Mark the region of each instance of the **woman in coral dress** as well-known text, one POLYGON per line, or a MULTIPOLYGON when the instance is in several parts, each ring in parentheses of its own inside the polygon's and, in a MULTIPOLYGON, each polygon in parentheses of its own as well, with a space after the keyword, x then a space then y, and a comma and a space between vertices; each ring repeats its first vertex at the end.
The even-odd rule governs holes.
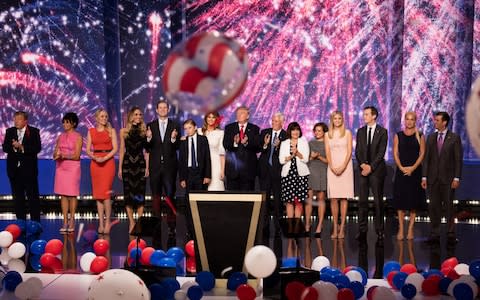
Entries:
POLYGON ((82 136, 76 131, 79 121, 78 116, 72 112, 67 112, 62 119, 64 131, 58 138, 54 152, 53 158, 56 162, 54 189, 54 193, 61 196, 61 206, 63 217, 63 225, 60 230, 60 233, 73 232, 75 228, 75 214, 77 206, 77 196, 79 196, 81 172, 80 157, 82 146, 82 136))
POLYGON ((97 202, 97 206, 99 222, 98 232, 108 234, 110 231, 111 197, 113 181, 115 174, 115 166, 114 155, 117 151, 118 146, 116 133, 108 121, 108 114, 104 109, 100 109, 95 112, 96 122, 96 127, 88 129, 86 151, 88 156, 92 159, 90 169, 92 184, 93 197, 97 202))

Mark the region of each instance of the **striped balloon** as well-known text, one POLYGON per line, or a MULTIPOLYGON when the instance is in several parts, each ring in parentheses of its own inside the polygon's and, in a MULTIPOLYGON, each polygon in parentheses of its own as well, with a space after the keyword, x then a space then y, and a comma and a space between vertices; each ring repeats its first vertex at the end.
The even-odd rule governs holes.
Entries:
POLYGON ((174 105, 178 105, 180 109, 196 114, 201 114, 222 108, 229 104, 242 92, 246 82, 248 71, 248 60, 245 47, 234 40, 216 31, 196 34, 174 49, 167 59, 164 70, 163 79, 163 85, 166 96, 174 105))

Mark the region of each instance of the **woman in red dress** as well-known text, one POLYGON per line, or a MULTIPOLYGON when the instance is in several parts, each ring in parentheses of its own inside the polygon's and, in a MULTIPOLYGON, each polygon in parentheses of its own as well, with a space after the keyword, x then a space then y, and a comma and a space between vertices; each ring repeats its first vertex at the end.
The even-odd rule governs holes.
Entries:
POLYGON ((93 197, 97 202, 97 206, 99 222, 98 232, 108 234, 110 231, 110 218, 112 205, 111 200, 112 186, 115 173, 115 165, 114 156, 117 151, 118 146, 116 133, 108 121, 108 114, 104 109, 100 109, 95 112, 96 122, 96 127, 88 129, 86 151, 88 156, 92 159, 90 169, 92 184, 93 197))

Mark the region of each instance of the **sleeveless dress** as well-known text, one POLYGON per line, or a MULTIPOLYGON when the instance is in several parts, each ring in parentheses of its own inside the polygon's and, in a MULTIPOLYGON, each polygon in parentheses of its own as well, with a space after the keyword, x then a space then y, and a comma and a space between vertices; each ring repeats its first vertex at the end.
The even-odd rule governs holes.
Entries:
MULTIPOLYGON (((221 163, 220 158, 225 155, 225 150, 223 144, 224 131, 219 129, 214 130, 209 132, 206 135, 209 145, 211 161, 211 181, 208 187, 208 191, 225 191, 224 181, 220 179, 221 169, 221 163)), ((202 129, 200 127, 197 132, 202 135, 203 135, 202 129)))
MULTIPOLYGON (((54 193, 58 195, 67 196, 78 196, 80 192, 81 167, 80 160, 62 160, 56 160, 56 164, 54 186, 54 193)), ((74 131, 69 133, 64 132, 59 135, 58 142, 58 146, 62 154, 71 155, 74 153, 77 141, 81 136, 78 132, 74 131)))
POLYGON ((146 137, 141 135, 141 128, 137 125, 133 125, 125 139, 125 150, 122 167, 122 172, 124 196, 125 205, 133 207, 142 206, 145 204, 145 197, 146 181, 145 174, 146 164, 144 156, 144 150, 146 143, 146 137))
MULTIPOLYGON (((422 169, 421 164, 412 174, 411 176, 405 176, 400 170, 396 169, 395 174, 394 187, 393 208, 400 210, 407 210, 426 209, 426 199, 425 190, 421 187, 422 169)), ((420 150, 420 146, 416 138, 415 134, 408 136, 403 131, 397 132, 398 140, 398 147, 400 163, 404 166, 412 166, 418 158, 420 150)))
MULTIPOLYGON (((310 172, 309 181, 309 188, 315 191, 327 191, 327 164, 322 161, 318 159, 313 159, 308 162, 310 172)), ((320 156, 324 157, 326 156, 325 149, 325 145, 324 141, 319 141, 315 139, 309 142, 310 152, 316 152, 320 153, 320 156)))
MULTIPOLYGON (((327 192, 328 198, 336 198, 341 199, 345 198, 349 199, 354 198, 354 176, 352 159, 351 158, 344 172, 339 176, 335 175, 329 167, 327 170, 327 192)), ((332 165, 334 168, 342 165, 347 154, 348 146, 348 134, 345 133, 344 137, 339 137, 339 132, 334 132, 333 138, 329 138, 325 141, 329 143, 332 165)))
MULTIPOLYGON (((106 161, 101 163, 91 160, 90 169, 92 184, 92 189, 93 199, 101 201, 111 199, 113 181, 115 174, 115 162, 113 157, 106 161)), ((91 138, 92 146, 95 156, 106 156, 113 147, 111 138, 107 130, 99 131, 95 128, 90 128, 89 131, 91 138)))

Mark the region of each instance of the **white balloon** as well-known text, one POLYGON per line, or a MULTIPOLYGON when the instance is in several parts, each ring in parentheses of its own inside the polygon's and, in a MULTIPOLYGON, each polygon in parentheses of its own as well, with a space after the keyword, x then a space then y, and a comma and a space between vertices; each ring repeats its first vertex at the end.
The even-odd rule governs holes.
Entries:
POLYGON ((8 254, 8 250, 7 248, 3 248, 1 253, 0 256, 0 263, 4 266, 8 265, 8 263, 11 259, 11 258, 8 254))
POLYGON ((24 244, 20 242, 14 242, 8 249, 8 254, 10 257, 18 259, 19 258, 23 257, 26 251, 26 248, 24 244))
POLYGON ((187 281, 182 284, 181 289, 182 290, 186 292, 188 291, 188 290, 191 286, 195 286, 199 284, 195 281, 187 281))
POLYGON ((25 300, 34 298, 32 294, 32 291, 29 285, 26 281, 22 282, 16 287, 16 288, 14 292, 15 296, 20 299, 25 300))
POLYGON ((174 299, 177 300, 185 300, 187 299, 187 295, 186 291, 185 291, 181 289, 177 290, 174 294, 174 299))
POLYGON ((8 263, 8 267, 7 265, 9 271, 16 271, 20 273, 24 273, 26 271, 26 267, 25 262, 21 260, 16 258, 15 259, 11 259, 8 263))
POLYGON ((267 247, 262 245, 258 245, 253 247, 246 253, 244 261, 245 266, 248 272, 252 275, 257 278, 264 278, 270 276, 275 270, 277 261, 276 257, 274 253, 271 249, 267 247))
POLYGON ((395 300, 397 299, 395 295, 391 289, 383 286, 378 286, 373 293, 373 300, 395 300))
POLYGON ((417 292, 418 294, 421 290, 422 292, 422 284, 424 280, 424 277, 419 273, 412 273, 408 275, 405 281, 405 284, 409 283, 415 286, 417 292))
POLYGON ((318 299, 337 299, 338 290, 336 286, 332 283, 331 282, 317 281, 311 286, 313 287, 317 290, 318 294, 318 299))
POLYGON ((330 262, 328 258, 324 256, 318 256, 312 261, 312 265, 311 269, 316 271, 320 271, 325 267, 330 266, 330 262))
POLYGON ((26 282, 27 282, 32 292, 32 298, 39 298, 40 295, 43 288, 43 284, 41 280, 37 277, 32 277, 25 281, 26 282))
POLYGON ((457 274, 462 275, 470 275, 469 269, 469 265, 468 265, 464 263, 460 263, 455 266, 454 269, 455 270, 457 274))
POLYGON ((80 261, 80 266, 83 272, 90 272, 90 268, 92 261, 96 258, 96 254, 92 252, 87 252, 81 256, 80 261))
POLYGON ((360 282, 361 283, 363 282, 363 278, 361 273, 360 272, 355 270, 350 270, 352 271, 348 271, 345 275, 349 278, 351 282, 356 281, 360 282))
POLYGON ((468 284, 471 288, 473 292, 474 297, 475 299, 478 293, 478 287, 473 276, 468 275, 464 275, 459 278, 452 281, 448 287, 447 292, 448 295, 454 296, 453 293, 454 288, 457 284, 462 283, 468 284))
POLYGON ((87 300, 116 300, 114 299, 123 300, 127 299, 130 300, 143 300, 150 299, 150 293, 142 279, 135 274, 129 271, 121 269, 112 269, 101 273, 93 279, 88 289, 87 300))
POLYGON ((13 237, 11 233, 7 231, 1 231, 0 234, 0 247, 5 248, 9 247, 12 243, 13 241, 13 237))

